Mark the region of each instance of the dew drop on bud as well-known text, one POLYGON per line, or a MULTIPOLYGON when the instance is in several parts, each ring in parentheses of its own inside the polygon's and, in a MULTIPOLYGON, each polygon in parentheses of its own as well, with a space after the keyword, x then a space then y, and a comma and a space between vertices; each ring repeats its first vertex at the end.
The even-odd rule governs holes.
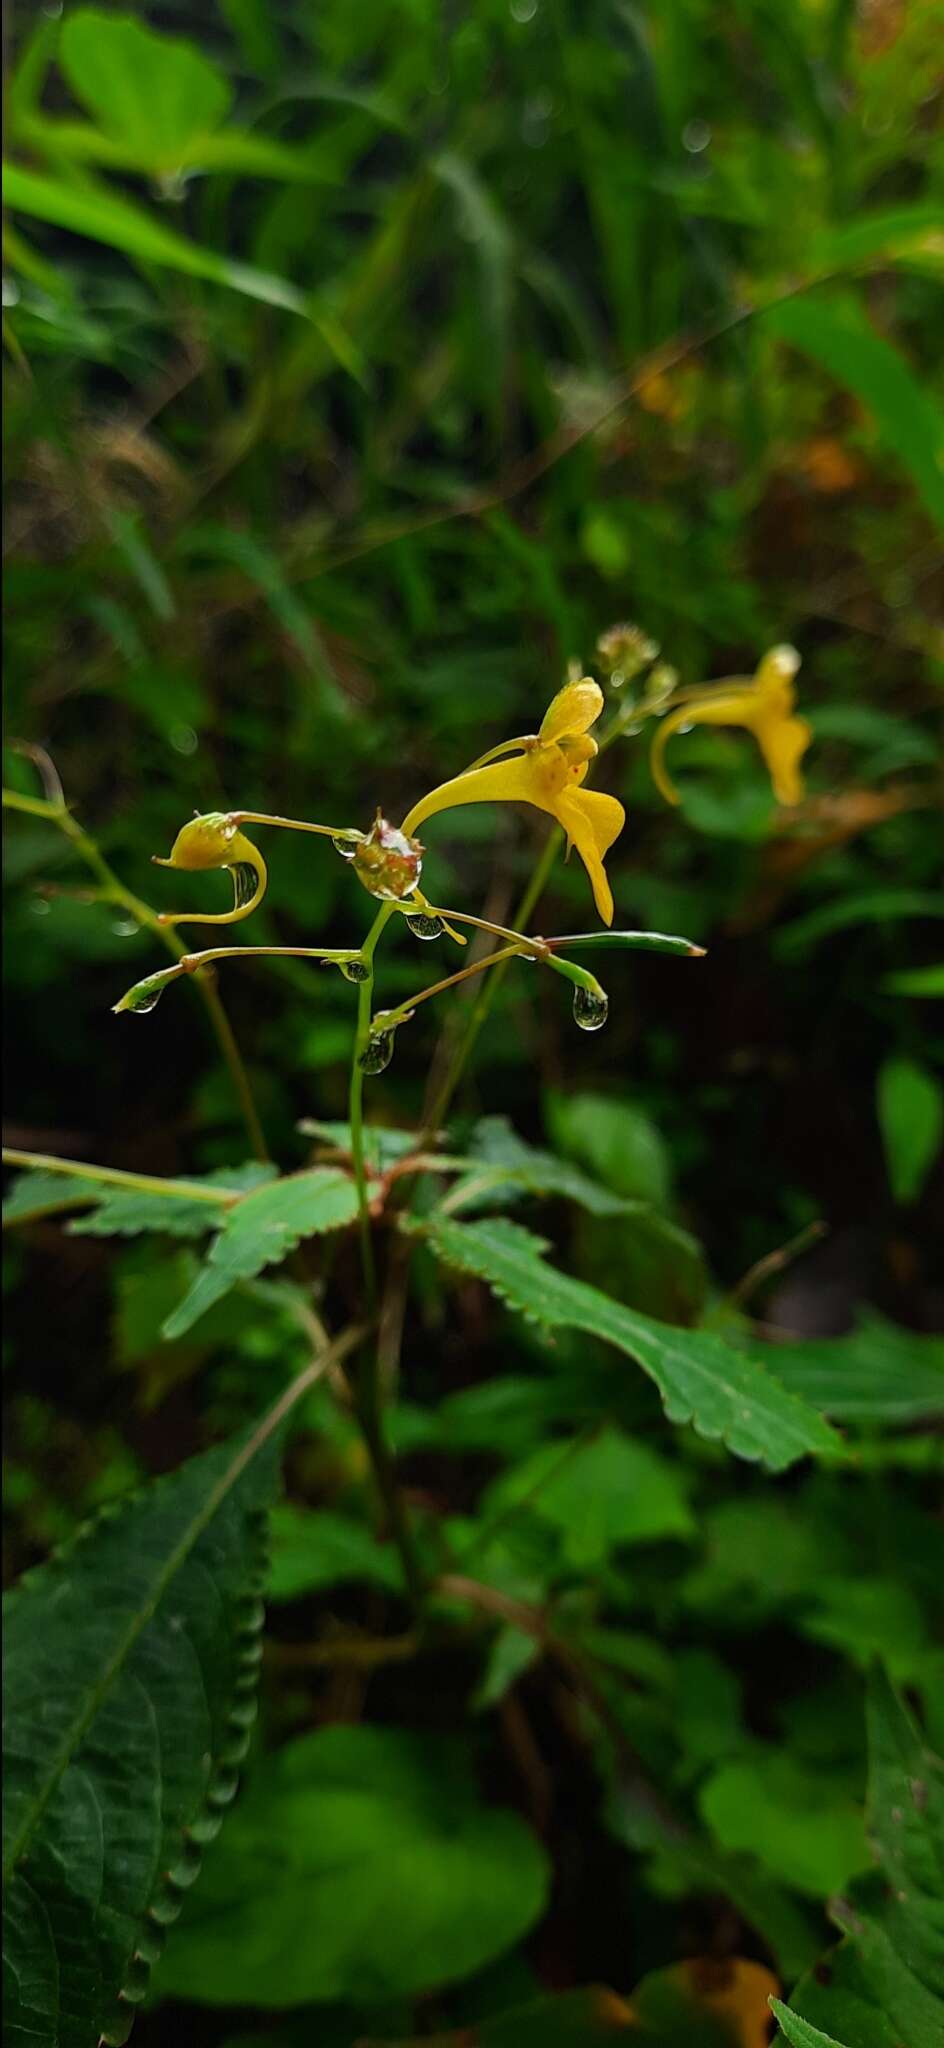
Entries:
POLYGON ((359 841, 338 836, 332 838, 332 846, 342 859, 350 861, 355 858, 359 841))
POLYGON ((406 922, 410 931, 418 940, 431 941, 441 936, 444 930, 443 921, 439 917, 425 913, 406 916, 406 922))
POLYGON ((581 1029, 592 1032, 601 1028, 607 1021, 609 1005, 608 998, 603 990, 577 986, 574 991, 573 1014, 575 1021, 581 1029))
POLYGON ((127 992, 122 1005, 124 1009, 134 1014, 148 1014, 154 1010, 163 992, 165 983, 163 976, 146 979, 127 992))
POLYGON ((338 962, 341 974, 351 983, 359 984, 370 978, 370 967, 363 959, 355 958, 338 962))
POLYGON ((358 1064, 363 1073, 374 1074, 384 1071, 392 1059, 394 1047, 394 1034, 392 1029, 371 1034, 358 1058, 358 1064))

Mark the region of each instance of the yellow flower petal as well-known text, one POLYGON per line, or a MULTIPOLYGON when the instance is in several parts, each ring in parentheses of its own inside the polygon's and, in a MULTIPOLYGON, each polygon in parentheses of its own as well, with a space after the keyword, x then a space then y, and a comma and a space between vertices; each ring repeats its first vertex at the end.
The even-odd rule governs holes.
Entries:
POLYGON ((601 714, 604 704, 604 697, 599 685, 588 677, 565 685, 556 695, 549 706, 541 725, 539 735, 543 746, 567 736, 585 733, 601 714))
POLYGON ((755 723, 755 733, 770 775, 775 797, 782 806, 793 806, 801 802, 805 788, 798 764, 813 738, 811 726, 804 720, 796 717, 778 718, 755 723))
POLYGON ((587 869, 599 915, 608 926, 612 925, 614 910, 613 898, 604 867, 604 856, 619 834, 625 821, 625 810, 617 799, 605 793, 581 789, 563 794, 559 800, 556 815, 587 869))

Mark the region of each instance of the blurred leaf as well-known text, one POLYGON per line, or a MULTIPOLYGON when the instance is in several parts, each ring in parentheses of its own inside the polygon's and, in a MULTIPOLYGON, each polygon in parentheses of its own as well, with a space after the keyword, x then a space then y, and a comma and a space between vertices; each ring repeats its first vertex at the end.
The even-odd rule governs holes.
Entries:
POLYGON ((467 1176, 458 1179, 448 1198, 450 1213, 487 1199, 505 1185, 536 1195, 557 1196, 572 1200, 592 1214, 602 1216, 624 1213, 634 1206, 567 1162, 546 1151, 531 1146, 519 1137, 508 1118, 494 1115, 478 1120, 468 1147, 474 1164, 467 1176))
POLYGON ((306 1735, 259 1764, 161 1974, 160 1989, 202 2003, 280 2008, 336 1997, 366 2005, 400 1993, 423 1993, 471 1974, 519 1940, 544 1909, 548 1875, 544 1851, 516 1814, 483 1804, 461 1750, 440 1738, 386 1727, 334 1726, 306 1735))
POLYGON ((232 1205, 191 1289, 164 1325, 165 1338, 179 1338, 216 1302, 240 1281, 255 1277, 268 1265, 282 1261, 307 1236, 342 1228, 354 1221, 358 1213, 357 1190, 353 1178, 339 1168, 324 1166, 282 1178, 248 1194, 232 1205))
POLYGON ((649 1446, 635 1441, 613 1427, 606 1427, 594 1438, 565 1455, 559 1440, 551 1440, 496 1481, 487 1496, 486 1516, 501 1515, 518 1504, 560 1531, 564 1558, 576 1570, 595 1570, 620 1545, 688 1537, 695 1528, 682 1480, 672 1465, 649 1446))
POLYGON ((751 1347, 787 1387, 839 1422, 902 1424, 939 1418, 944 1412, 944 1338, 924 1335, 897 1327, 873 1311, 863 1315, 858 1328, 847 1336, 763 1345, 752 1339, 751 1347))
POLYGON ((879 1072, 877 1083, 877 1107, 891 1189, 896 1202, 905 1205, 916 1200, 938 1156, 944 1131, 944 1091, 935 1076, 926 1068, 912 1060, 901 1056, 887 1059, 879 1072))
POLYGON ((898 2043, 934 2042, 944 2036, 944 1878, 944 1766, 928 1750, 907 1710, 878 1668, 871 1674, 868 1702, 869 1760, 868 1827, 884 1880, 882 1888, 862 1888, 870 1910, 860 1912, 857 1903, 835 1902, 831 1915, 846 1936, 840 1946, 798 1984, 791 1998, 803 2020, 861 2048, 897 2048, 898 2043))
POLYGON ((482 1676, 474 1694, 473 1707, 475 1711, 483 1712, 498 1704, 517 1681, 541 1656, 540 1646, 532 1636, 509 1624, 498 1630, 490 1645, 482 1676))
POLYGON ((546 1118, 553 1142, 621 1196, 652 1203, 655 1208, 664 1210, 669 1200, 669 1160, 664 1141, 649 1117, 622 1098, 583 1093, 567 1096, 553 1091, 546 1099, 546 1118))
POLYGON ((807 1771, 785 1751, 766 1749, 756 1758, 724 1762, 701 1786, 698 1803, 704 1818, 724 1850, 754 1852, 774 1876, 803 1892, 822 1900, 844 1889, 851 1877, 871 1867, 863 1816, 849 1801, 841 1799, 827 1774, 807 1771))
MULTIPOLYGON (((192 1182, 195 1187, 211 1191, 219 1189, 219 1205, 205 1198, 189 1201, 184 1191, 187 1183, 179 1183, 177 1192, 166 1193, 101 1185, 92 1188, 96 1198, 96 1209, 68 1226, 73 1234, 99 1236, 131 1236, 146 1232, 157 1232, 176 1237, 199 1237, 220 1226, 225 1209, 231 1199, 273 1181, 277 1169, 253 1160, 240 1166, 220 1168, 192 1182)), ((89 1187, 88 1182, 73 1185, 89 1187)))
POLYGON ((269 1603, 288 1602, 339 1584, 362 1581, 396 1593, 403 1592, 402 1571, 396 1551, 378 1542, 362 1523, 320 1506, 316 1511, 285 1504, 274 1508, 271 1523, 271 1561, 265 1593, 269 1603))
POLYGON ((98 1200, 100 1191, 94 1184, 87 1181, 83 1183, 59 1174, 40 1171, 29 1171, 17 1175, 3 1203, 3 1227, 38 1219, 98 1200))
POLYGON ((766 2048, 769 2028, 769 2000, 779 1983, 770 1970, 757 1962, 735 1957, 722 1960, 708 1957, 689 1960, 651 1973, 636 1986, 629 2001, 636 2024, 632 2031, 641 2043, 651 2043, 653 2048, 702 2048, 766 2048))
MULTIPOLYGON (((589 1986, 539 1998, 457 2030, 396 2041, 365 2034, 359 2041, 358 2048, 602 2048, 625 2034, 632 2024, 631 2008, 621 1996, 600 1986, 589 1986)), ((711 2048, 728 2048, 728 2043, 711 2042, 711 2048)))
POLYGON ((133 16, 82 6, 64 17, 56 57, 76 96, 109 135, 132 146, 141 165, 156 173, 175 171, 197 140, 220 125, 229 110, 232 94, 227 80, 191 42, 154 31, 133 16))
POLYGON ((944 998, 944 964, 921 968, 902 970, 884 977, 883 986, 891 993, 919 998, 944 998))
POLYGON ((131 202, 104 186, 85 179, 81 185, 7 163, 3 173, 6 202, 13 212, 21 212, 117 249, 144 265, 154 264, 218 283, 263 303, 307 317, 311 315, 305 295, 283 279, 255 269, 185 239, 131 202))
POLYGON ((889 924, 902 919, 944 917, 944 898, 931 892, 897 889, 873 889, 837 897, 781 928, 774 940, 775 951, 785 958, 789 958, 836 932, 858 924, 889 924))
POLYGON ((657 1384, 670 1422, 691 1422, 700 1435, 721 1439, 735 1455, 762 1461, 770 1470, 781 1470, 808 1453, 841 1451, 841 1441, 821 1416, 794 1397, 752 1360, 736 1354, 709 1333, 671 1328, 631 1310, 584 1283, 557 1272, 542 1259, 543 1242, 514 1224, 490 1221, 464 1226, 435 1218, 422 1226, 427 1241, 442 1260, 486 1281, 508 1306, 549 1327, 576 1327, 630 1355, 657 1384))
POLYGON ((817 292, 810 296, 797 296, 761 315, 764 324, 783 340, 812 357, 871 410, 886 447, 906 468, 928 511, 937 524, 944 526, 944 418, 931 394, 920 385, 903 356, 873 328, 854 297, 817 292))
POLYGON ((939 278, 944 272, 944 235, 939 204, 922 202, 865 215, 852 224, 833 229, 823 239, 821 255, 824 265, 839 267, 869 261, 873 258, 921 270, 939 278))
POLYGON ((252 1720, 261 1609, 254 1594, 262 1562, 262 1517, 276 1486, 279 1456, 271 1433, 257 1432, 198 1457, 106 1514, 5 1598, 4 1706, 7 1762, 4 1826, 6 2025, 14 2036, 42 2048, 88 2048, 91 2041, 122 2042, 169 1923, 175 1919, 232 1795, 252 1720))

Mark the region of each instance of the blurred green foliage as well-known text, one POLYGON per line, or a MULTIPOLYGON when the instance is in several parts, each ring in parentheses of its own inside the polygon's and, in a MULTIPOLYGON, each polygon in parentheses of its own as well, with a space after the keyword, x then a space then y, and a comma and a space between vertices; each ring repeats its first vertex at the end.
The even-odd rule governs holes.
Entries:
MULTIPOLYGON (((762 2043, 767 1989, 791 1991, 829 1940, 825 1901, 850 1887, 865 1935, 845 1927, 833 1994, 805 1979, 788 2039, 924 2047, 926 1955, 875 1907, 874 1856, 895 1872, 874 1759, 913 1740, 873 1678, 871 1804, 866 1825, 865 1677, 877 1659, 942 1746, 941 1586, 941 774, 944 242, 940 138, 941 0, 670 0, 480 0, 461 8, 235 0, 124 11, 68 5, 17 21, 8 87, 5 273, 7 737, 53 761, 70 807, 124 886, 155 909, 223 909, 226 883, 152 871, 191 812, 240 807, 366 828, 512 733, 533 730, 572 661, 597 674, 597 637, 631 618, 688 684, 744 673, 777 641, 800 650, 799 707, 814 727, 803 806, 779 812, 749 738, 706 728, 672 742, 680 811, 655 793, 643 735, 620 738, 599 770, 629 816, 609 863, 619 923, 687 934, 705 961, 612 956, 609 1025, 590 1040, 572 1029, 566 991, 519 967, 502 982, 454 1104, 446 1148, 471 1162, 451 1198, 466 1251, 482 1205, 545 1233, 584 1292, 753 1358, 843 1429, 848 1457, 763 1473, 664 1417, 655 1387, 576 1316, 527 1320, 417 1239, 388 1425, 426 1564, 486 1589, 478 1608, 444 1592, 417 1640, 355 1423, 333 1384, 314 1387, 295 1417, 273 1532, 270 1631, 249 1781, 139 2022, 139 2041, 235 2042, 255 2012, 304 2003, 257 2042, 454 2040, 594 2042, 621 2028, 632 1997, 642 2040, 697 2039, 681 1958, 764 1963, 770 1984, 733 1976, 733 2018, 694 1997, 709 2048, 762 2043), (289 1977, 275 1940, 286 1895, 300 1926, 289 1977), (277 1874, 261 1874, 253 1843, 279 1812, 277 1874)), ((145 1223, 116 1191, 63 1226, 57 1180, 19 1190, 5 1278, 8 1577, 40 1560, 93 1510, 255 1417, 309 1355, 292 1280, 266 1272, 237 1209, 205 1260, 199 1201, 145 1223)), ((172 990, 150 1019, 109 1015, 125 987, 167 961, 64 830, 27 810, 7 818, 7 1138, 14 1147, 243 1189, 255 1178, 232 1076, 192 990, 172 990)), ((292 1172, 344 1137, 354 993, 337 973, 279 958, 223 967, 218 981, 274 1159, 292 1172)), ((425 882, 432 900, 511 921, 546 837, 538 814, 482 807, 430 821, 425 882)), ((358 945, 369 906, 326 841, 266 835, 271 890, 244 943, 358 945)), ((367 1093, 370 1122, 409 1131, 468 1010, 422 1007, 367 1093)), ((354 1245, 308 1211, 278 1251, 316 1229, 317 1307, 332 1323, 361 1311, 354 1245)), ((534 915, 537 930, 580 930, 590 914, 584 870, 558 860, 534 915)), ((405 1000, 435 953, 397 929, 379 960, 380 1002, 405 1000)), ((3 780, 22 799, 43 794, 42 758, 10 747, 3 780)))

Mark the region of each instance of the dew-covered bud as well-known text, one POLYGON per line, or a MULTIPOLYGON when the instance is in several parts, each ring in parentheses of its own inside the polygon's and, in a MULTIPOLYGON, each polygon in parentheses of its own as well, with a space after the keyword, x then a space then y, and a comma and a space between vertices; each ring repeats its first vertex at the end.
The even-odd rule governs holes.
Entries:
POLYGON ((234 821, 227 814, 211 813, 194 817, 178 834, 169 857, 165 861, 154 855, 155 864, 186 870, 205 870, 231 866, 242 857, 240 842, 247 844, 234 821))
POLYGON ((369 893, 384 900, 399 901, 411 894, 418 884, 422 869, 423 848, 420 842, 389 823, 379 812, 367 836, 357 845, 353 860, 353 868, 362 884, 369 893))

